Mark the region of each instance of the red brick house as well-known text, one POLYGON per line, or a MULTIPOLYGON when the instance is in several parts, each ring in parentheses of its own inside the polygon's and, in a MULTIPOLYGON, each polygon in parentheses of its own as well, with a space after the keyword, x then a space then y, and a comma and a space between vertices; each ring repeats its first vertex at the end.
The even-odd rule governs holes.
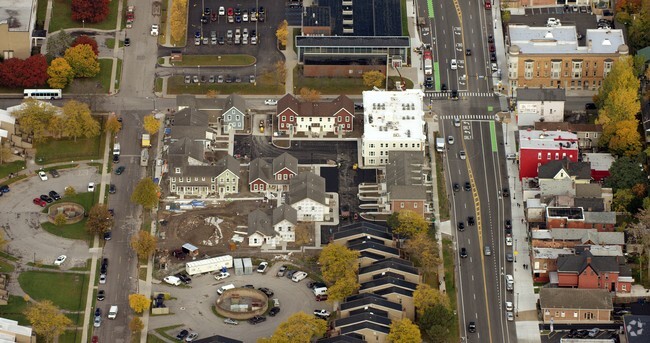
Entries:
POLYGON ((595 229, 599 232, 610 232, 614 231, 616 222, 616 212, 588 212, 580 207, 546 207, 546 228, 549 229, 561 228, 572 229, 595 229))
POLYGON ((290 94, 288 94, 278 101, 276 117, 278 125, 278 130, 285 133, 289 132, 311 134, 349 132, 353 131, 354 127, 354 102, 345 95, 340 96, 330 102, 302 102, 290 94))
POLYGON ((255 159, 250 163, 249 170, 249 188, 251 192, 281 191, 288 190, 289 181, 298 173, 298 159, 287 153, 284 153, 277 157, 270 163, 260 158, 255 159))
POLYGON ((557 265, 558 281, 558 287, 568 287, 586 289, 603 289, 613 292, 618 292, 629 293, 634 280, 631 276, 631 269, 626 266, 623 258, 614 256, 593 256, 589 251, 585 251, 578 255, 565 255, 558 257, 557 265))

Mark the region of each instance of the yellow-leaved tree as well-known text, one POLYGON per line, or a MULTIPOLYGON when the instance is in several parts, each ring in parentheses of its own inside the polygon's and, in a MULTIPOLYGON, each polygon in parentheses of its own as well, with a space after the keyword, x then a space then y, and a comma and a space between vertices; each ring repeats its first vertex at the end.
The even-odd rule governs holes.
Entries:
POLYGON ((105 126, 105 129, 110 132, 114 134, 118 133, 121 129, 122 127, 122 123, 120 122, 115 114, 111 114, 108 119, 105 126))
POLYGON ((279 325, 271 337, 267 338, 261 338, 256 341, 259 343, 293 343, 302 342, 306 343, 311 342, 316 338, 320 337, 327 331, 327 322, 312 315, 307 314, 303 312, 299 312, 293 314, 284 322, 279 325))
POLYGON ((72 69, 75 77, 82 78, 95 77, 100 71, 100 67, 97 56, 95 54, 91 46, 87 44, 81 44, 74 47, 68 48, 65 53, 64 58, 72 69))
POLYGON ((422 316, 427 310, 437 304, 441 304, 449 309, 449 298, 438 290, 431 287, 427 284, 419 284, 413 294, 413 303, 417 310, 418 316, 422 316))
POLYGON ((10 113, 18 120, 20 126, 20 130, 25 133, 32 134, 35 142, 41 142, 46 138, 45 135, 48 131, 50 121, 55 115, 57 111, 57 108, 48 103, 47 103, 30 98, 23 101, 21 108, 10 113))
POLYGON ((139 258, 147 258, 155 251, 156 247, 156 238, 147 231, 139 231, 137 235, 134 235, 131 239, 130 244, 133 249, 137 254, 139 258))
POLYGON ((151 299, 144 295, 145 294, 141 294, 137 293, 139 294, 130 294, 129 297, 129 305, 133 310, 134 312, 138 313, 142 313, 147 310, 148 310, 151 304, 151 299))
POLYGON ((279 43, 283 48, 287 45, 288 33, 288 24, 287 20, 283 20, 278 26, 277 30, 276 31, 276 37, 279 43))
POLYGON ((156 119, 154 115, 148 115, 144 117, 143 127, 146 132, 152 135, 156 134, 159 131, 161 123, 160 120, 156 119))
POLYGON ((98 121, 92 118, 90 109, 87 104, 79 102, 75 100, 70 100, 64 104, 63 109, 64 123, 64 134, 72 138, 76 141, 77 138, 82 136, 87 138, 99 136, 100 132, 100 125, 98 121))
POLYGON ((407 318, 395 321, 392 321, 387 339, 389 342, 400 343, 421 343, 422 341, 420 331, 418 327, 407 318))
POLYGON ((49 300, 43 300, 43 301, 30 305, 24 312, 26 317, 31 324, 33 330, 47 342, 52 342, 62 334, 65 330, 65 329, 73 324, 72 320, 67 317, 49 300))
POLYGON ((48 85, 53 88, 64 88, 73 81, 75 73, 72 68, 64 58, 59 57, 53 60, 47 70, 48 77, 48 85))
POLYGON ((146 209, 150 209, 154 207, 158 204, 159 197, 158 193, 160 188, 155 184, 151 178, 144 178, 138 182, 131 196, 131 201, 137 204, 141 205, 146 209))
POLYGON ((413 211, 407 210, 403 210, 394 213, 388 218, 387 223, 392 229, 393 233, 406 237, 412 237, 421 232, 427 232, 429 228, 429 223, 419 214, 413 211))
POLYGON ((368 87, 382 87, 386 78, 384 74, 380 71, 376 70, 372 70, 366 72, 362 74, 364 85, 368 87))

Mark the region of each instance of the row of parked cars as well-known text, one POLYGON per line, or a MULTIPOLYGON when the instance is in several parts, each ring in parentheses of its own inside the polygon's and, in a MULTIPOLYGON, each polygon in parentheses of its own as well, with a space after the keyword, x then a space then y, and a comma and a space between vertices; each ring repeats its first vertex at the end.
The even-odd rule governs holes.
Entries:
MULTIPOLYGON (((200 76, 196 75, 191 76, 187 74, 184 79, 185 84, 196 83, 207 83, 205 82, 212 83, 242 83, 242 77, 238 76, 234 76, 226 75, 225 77, 222 75, 210 75, 206 77, 205 75, 200 76)), ((248 78, 249 83, 255 83, 256 79, 255 75, 250 75, 248 78)))

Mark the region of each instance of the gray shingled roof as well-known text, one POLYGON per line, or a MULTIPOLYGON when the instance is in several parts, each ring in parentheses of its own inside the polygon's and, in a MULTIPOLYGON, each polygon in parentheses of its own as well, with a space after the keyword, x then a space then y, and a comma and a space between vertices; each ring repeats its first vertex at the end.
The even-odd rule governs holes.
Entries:
POLYGON ((538 168, 538 177, 547 179, 548 178, 552 178, 563 169, 566 171, 568 175, 576 177, 576 179, 588 180, 591 179, 591 168, 589 162, 572 162, 566 158, 562 160, 556 160, 550 161, 543 165, 538 168))
POLYGON ((566 272, 580 274, 587 266, 591 266, 597 273, 614 272, 619 272, 619 262, 617 258, 613 256, 593 256, 588 250, 579 255, 562 255, 557 258, 557 272, 566 272), (591 262, 588 262, 590 258, 591 262))
MULTIPOLYGON (((272 166, 273 164, 273 174, 274 176, 279 172, 285 168, 296 174, 298 173, 298 159, 286 152, 273 159, 272 166)), ((280 182, 280 180, 274 180, 274 182, 280 182)))
POLYGON ((542 309, 553 309, 557 308, 570 309, 593 309, 612 310, 612 296, 606 289, 588 289, 566 288, 542 288, 539 293, 540 305, 542 309))
POLYGON ((290 204, 295 204, 300 201, 308 198, 321 204, 326 205, 325 180, 324 178, 311 172, 302 172, 291 179, 289 192, 288 196, 290 204))
POLYGON ((258 179, 259 179, 267 183, 271 182, 271 165, 267 162, 261 158, 257 158, 252 161, 249 165, 249 181, 248 179, 249 184, 253 182, 258 179))
POLYGON ((417 284, 396 278, 388 276, 389 277, 383 277, 375 279, 362 283, 360 289, 361 290, 372 288, 379 286, 386 285, 392 285, 408 290, 415 291, 417 287, 417 284))
POLYGON ((243 114, 245 115, 247 111, 247 109, 246 100, 241 96, 237 94, 230 94, 224 101, 223 110, 224 108, 224 113, 234 107, 235 108, 243 114))
POLYGON ((584 219, 586 223, 607 224, 612 224, 612 225, 616 224, 616 212, 584 212, 584 219))
POLYGON ((381 296, 375 294, 369 293, 362 293, 346 298, 344 302, 340 304, 340 310, 346 310, 361 307, 370 306, 375 305, 375 306, 388 308, 400 311, 402 310, 402 305, 398 303, 392 302, 381 296))
POLYGON ((202 162, 204 161, 204 143, 199 141, 195 141, 189 138, 184 138, 177 141, 171 142, 169 146, 168 153, 169 156, 182 156, 184 164, 188 157, 189 157, 202 162))
POLYGON ((576 197, 589 198, 602 198, 602 185, 595 183, 591 183, 587 184, 575 184, 576 190, 576 197))
POLYGON ((601 212, 605 210, 604 199, 602 198, 590 198, 574 197, 574 207, 582 207, 585 211, 596 212, 601 212))
POLYGON ((396 286, 390 286, 392 287, 388 287, 378 290, 374 291, 374 294, 385 296, 389 294, 393 294, 394 293, 409 297, 413 297, 413 292, 415 291, 396 286))
POLYGON ((272 225, 276 226, 275 225, 285 220, 295 225, 298 222, 297 217, 297 210, 290 206, 283 204, 273 210, 272 219, 272 225))
POLYGON ((344 318, 338 319, 334 322, 334 326, 337 328, 363 323, 374 323, 380 325, 388 326, 389 327, 391 323, 391 319, 371 313, 364 313, 357 314, 344 318))
POLYGON ((419 151, 389 151, 389 162, 386 166, 385 179, 388 186, 394 185, 407 186, 414 185, 423 186, 423 174, 422 170, 424 163, 424 159, 423 152, 419 151))
POLYGON ((389 185, 388 189, 390 200, 426 200, 427 196, 425 187, 421 186, 415 186, 389 185))
POLYGON ((360 268, 358 274, 361 275, 368 273, 373 273, 384 269, 395 270, 414 275, 419 275, 419 270, 416 268, 392 261, 392 259, 387 259, 382 261, 377 261, 370 265, 365 267, 360 268))
MULTIPOLYGON (((399 249, 387 246, 380 243, 368 241, 362 241, 361 243, 353 244, 352 245, 348 244, 348 248, 352 250, 357 250, 361 252, 368 250, 374 250, 378 251, 383 252, 390 255, 399 256, 399 249)), ((390 256, 384 255, 384 258, 390 256)))
POLYGON ((262 233, 267 236, 272 237, 276 235, 271 222, 270 216, 261 210, 257 209, 248 215, 248 233, 252 234, 258 231, 262 233))
POLYGON ((385 239, 392 239, 392 235, 390 230, 388 227, 373 223, 369 222, 361 221, 363 222, 358 222, 348 225, 339 228, 337 232, 334 232, 333 237, 334 240, 360 234, 372 235, 373 236, 385 239))
POLYGON ((566 99, 565 89, 553 88, 522 88, 517 90, 517 101, 565 101, 566 99))
POLYGON ((203 128, 204 130, 208 128, 208 113, 198 110, 194 108, 187 108, 182 110, 178 111, 174 114, 174 125, 171 128, 173 132, 176 127, 189 126, 195 126, 203 128))
POLYGON ((230 155, 226 155, 216 163, 215 168, 216 166, 216 176, 221 175, 225 170, 229 170, 233 173, 239 178, 240 172, 240 162, 230 155))

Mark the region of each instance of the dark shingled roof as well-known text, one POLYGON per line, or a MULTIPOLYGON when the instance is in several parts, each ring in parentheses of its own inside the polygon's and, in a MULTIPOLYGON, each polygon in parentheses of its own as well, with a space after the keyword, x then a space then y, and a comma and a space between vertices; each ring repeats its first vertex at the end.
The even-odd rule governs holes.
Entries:
MULTIPOLYGON (((273 176, 285 168, 292 172, 296 174, 298 173, 298 159, 286 152, 273 159, 272 163, 273 169, 273 176)), ((275 183, 281 183, 281 180, 274 180, 275 183)))
POLYGON ((243 343, 243 341, 233 339, 219 335, 214 336, 200 339, 195 341, 195 343, 243 343))
POLYGON ((591 164, 588 162, 572 162, 567 158, 560 160, 556 160, 550 161, 543 165, 538 168, 538 178, 553 178, 560 170, 564 169, 570 176, 574 176, 578 179, 587 180, 591 180, 591 164))
POLYGON ((381 316, 371 313, 366 312, 361 314, 352 315, 346 318, 339 319, 334 322, 334 326, 338 328, 340 327, 352 325, 361 323, 366 322, 376 323, 377 324, 386 326, 390 326, 391 321, 389 318, 381 316))
POLYGON ((252 234, 258 231, 262 233, 266 236, 272 237, 276 235, 276 233, 273 229, 271 222, 270 216, 261 210, 259 208, 248 214, 248 233, 252 234))
POLYGON ((620 272, 620 264, 624 265, 624 261, 619 261, 618 257, 612 256, 593 256, 588 250, 579 255, 562 255, 557 258, 557 272, 567 272, 581 274, 589 264, 597 273, 616 272, 620 272))
POLYGON ((374 294, 380 295, 382 296, 395 293, 398 294, 409 297, 413 297, 413 291, 401 287, 395 286, 390 286, 392 287, 387 287, 380 290, 374 291, 374 294))
POLYGON ((277 106, 277 116, 288 108, 295 113, 299 117, 332 117, 341 111, 344 111, 354 116, 354 103, 351 99, 344 95, 341 95, 331 101, 312 102, 300 101, 291 94, 287 94, 279 100, 277 106))
POLYGON ((246 105, 246 101, 242 96, 235 94, 231 94, 225 99, 223 109, 224 107, 225 112, 229 110, 234 107, 235 108, 245 115, 247 110, 246 105))
POLYGON ((288 203, 293 205, 300 201, 308 198, 319 203, 324 205, 326 204, 325 183, 325 179, 322 177, 311 172, 302 172, 291 179, 288 196, 288 203))
POLYGON ((229 170, 233 173, 239 178, 240 172, 240 162, 230 155, 227 155, 221 159, 215 164, 216 172, 216 176, 221 175, 225 170, 229 170))
POLYGON ((389 327, 369 322, 361 322, 363 323, 342 327, 340 330, 341 334, 346 334, 355 332, 360 330, 367 329, 374 331, 381 332, 387 335, 390 331, 389 327))
POLYGON ((283 204, 273 210, 272 217, 272 224, 275 225, 285 220, 293 224, 297 224, 297 210, 290 206, 283 204))
POLYGON ((368 273, 372 273, 380 270, 387 269, 392 269, 415 275, 419 275, 419 271, 417 268, 399 263, 394 261, 397 258, 390 258, 392 259, 387 259, 380 261, 374 262, 372 265, 360 268, 358 274, 360 275, 368 273))
POLYGON ((403 280, 391 277, 384 277, 382 278, 374 279, 370 281, 365 282, 361 284, 360 290, 362 290, 384 285, 391 285, 405 289, 413 291, 417 289, 417 284, 403 280))
MULTIPOLYGON (((399 256, 399 249, 387 246, 380 243, 373 242, 369 241, 364 241, 360 243, 352 245, 348 244, 348 248, 352 250, 357 250, 361 252, 368 250, 374 250, 383 252, 390 255, 399 256)), ((384 258, 386 257, 388 256, 384 256, 384 258)))
POLYGON ((370 293, 362 293, 346 298, 344 303, 340 304, 340 310, 346 310, 355 308, 376 305, 374 306, 389 308, 394 309, 400 311, 402 310, 402 305, 397 303, 392 302, 378 295, 370 293))
POLYGON ((342 335, 326 338, 322 338, 316 341, 318 343, 366 343, 365 339, 355 337, 355 334, 351 333, 350 334, 342 335))
POLYGON ((566 288, 542 288, 539 293, 540 305, 542 309, 554 309, 558 308, 569 309, 595 309, 612 310, 612 295, 605 289, 588 289, 566 288))
POLYGON ((379 238, 392 240, 392 235, 389 228, 384 226, 368 222, 358 222, 339 228, 339 230, 332 235, 334 240, 352 236, 359 234, 374 236, 379 238))
POLYGON ((272 172, 270 164, 264 160, 260 158, 255 158, 249 165, 249 181, 248 179, 249 184, 253 182, 258 179, 259 179, 267 183, 269 183, 271 179, 271 174, 272 172))
POLYGON ((565 89, 551 88, 525 88, 521 89, 517 89, 517 101, 565 101, 566 99, 565 89))
POLYGON ((601 212, 605 210, 604 202, 604 198, 580 198, 576 197, 574 200, 574 207, 582 207, 585 211, 596 212, 601 212))

